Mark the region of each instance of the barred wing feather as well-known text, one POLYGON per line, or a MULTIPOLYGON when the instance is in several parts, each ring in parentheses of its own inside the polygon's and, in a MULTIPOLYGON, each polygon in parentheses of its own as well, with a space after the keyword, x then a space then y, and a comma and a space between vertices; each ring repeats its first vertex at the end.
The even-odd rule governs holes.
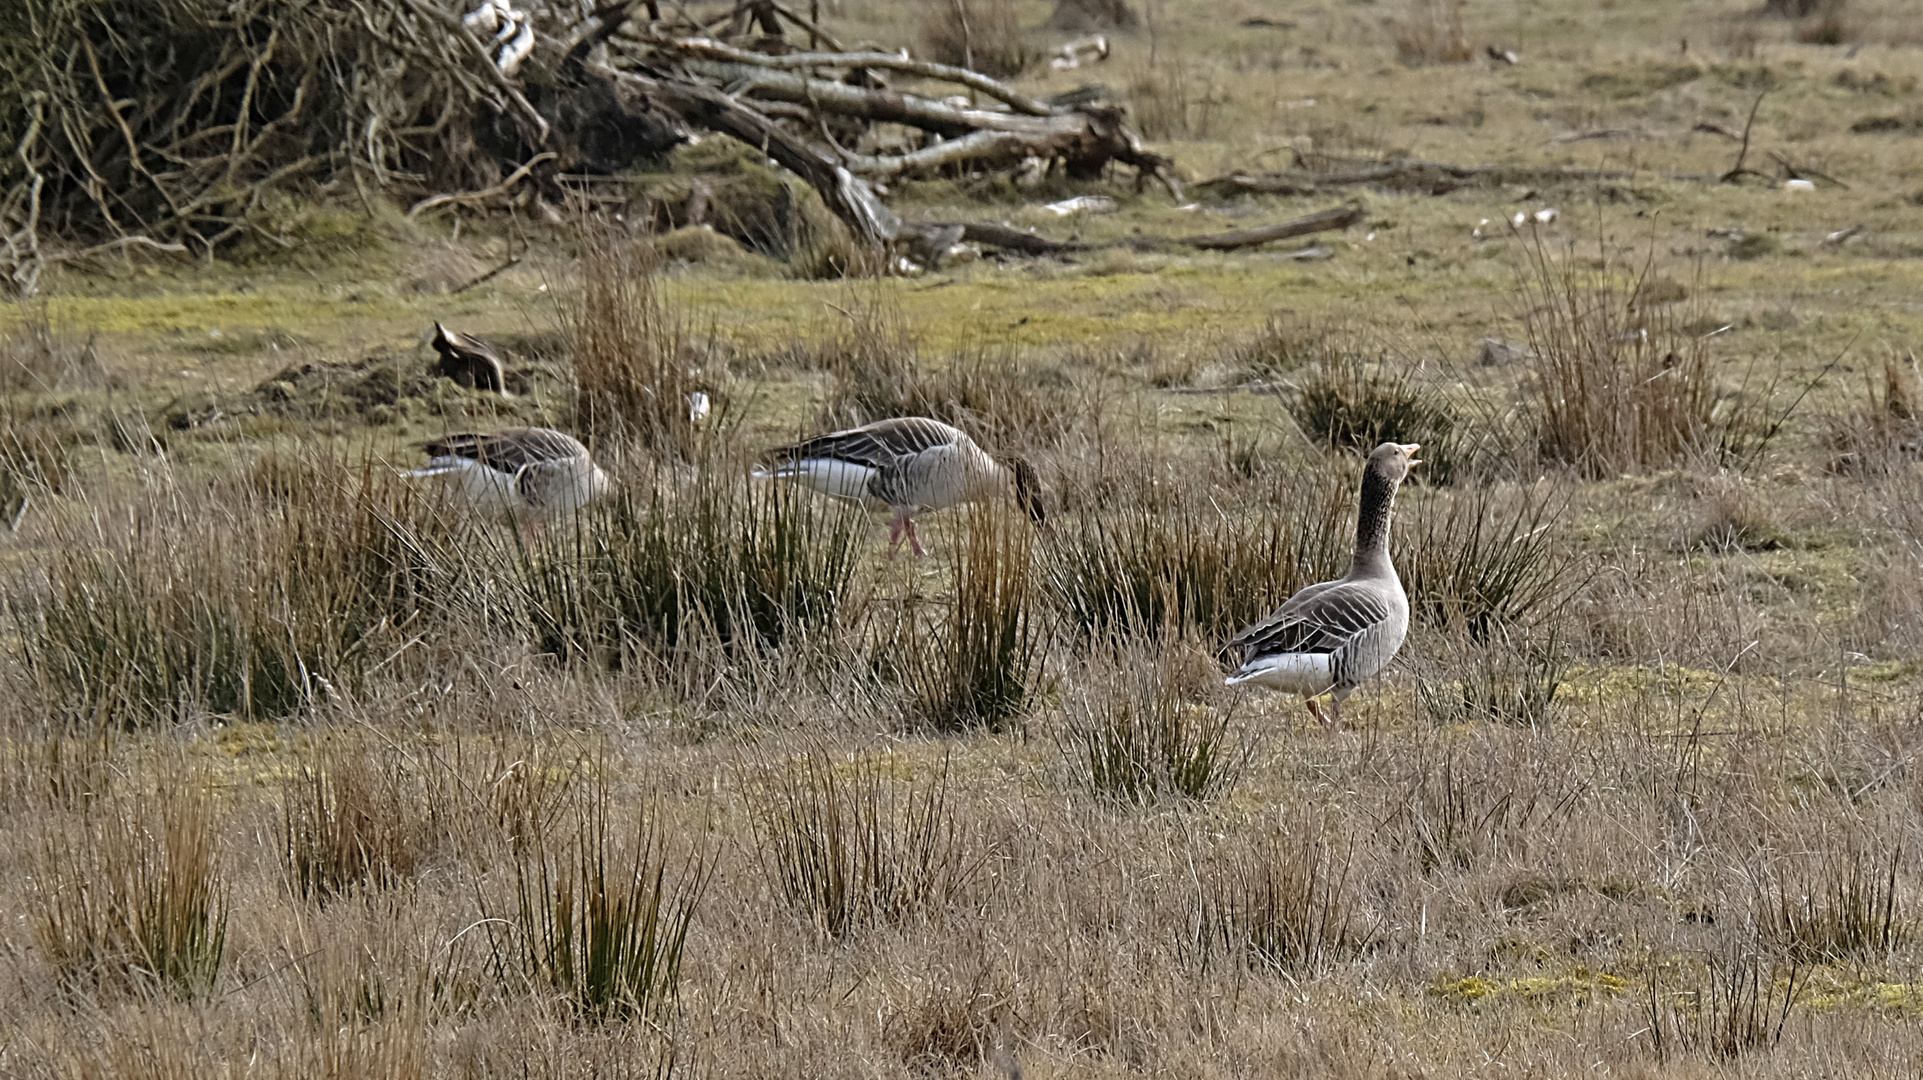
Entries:
POLYGON ((1231 647, 1244 649, 1246 658, 1283 654, 1324 654, 1337 652, 1360 635, 1383 624, 1391 617, 1387 601, 1380 591, 1352 581, 1334 581, 1311 586, 1290 599, 1270 617, 1242 631, 1230 643, 1231 647))

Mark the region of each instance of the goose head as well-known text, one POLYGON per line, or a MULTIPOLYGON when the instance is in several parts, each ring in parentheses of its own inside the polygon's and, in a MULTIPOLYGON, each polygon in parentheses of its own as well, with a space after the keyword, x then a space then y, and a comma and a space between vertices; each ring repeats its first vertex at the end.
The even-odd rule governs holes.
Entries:
POLYGON ((1016 501, 1038 529, 1047 529, 1048 525, 1041 484, 1038 472, 1025 458, 1017 456, 1004 457, 1000 462, 1009 474, 1016 501))
POLYGON ((589 494, 590 499, 598 499, 608 494, 613 487, 608 474, 596 464, 593 468, 588 484, 589 494))
POLYGON ((1372 451, 1368 458, 1366 471, 1394 485, 1399 485, 1407 476, 1411 467, 1422 463, 1415 455, 1421 444, 1402 444, 1386 441, 1372 451))

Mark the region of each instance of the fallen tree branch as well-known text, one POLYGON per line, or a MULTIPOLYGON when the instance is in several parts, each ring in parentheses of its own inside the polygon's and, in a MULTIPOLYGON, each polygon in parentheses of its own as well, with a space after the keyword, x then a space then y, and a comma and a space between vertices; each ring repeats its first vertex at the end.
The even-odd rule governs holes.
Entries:
POLYGON ((646 76, 595 63, 583 65, 583 69, 649 101, 690 123, 719 132, 756 148, 815 188, 829 209, 867 243, 878 245, 892 239, 900 226, 899 218, 883 204, 870 186, 836 161, 765 116, 706 84, 663 76, 646 76))
POLYGON ((1003 83, 971 70, 879 52, 814 52, 772 56, 739 49, 706 38, 662 38, 637 35, 637 39, 652 45, 674 49, 686 55, 783 71, 806 70, 824 68, 888 70, 961 85, 1006 104, 1016 112, 1032 116, 1050 116, 1064 111, 1012 90, 1003 83))
POLYGON ((1753 125, 1761 103, 1770 91, 1766 89, 1759 93, 1752 105, 1742 133, 1739 153, 1733 165, 1721 178, 1722 183, 1735 183, 1744 175, 1763 175, 1745 167, 1745 161, 1750 148, 1753 125))
POLYGON ((1080 242, 1060 242, 1006 226, 988 223, 964 223, 962 240, 1024 255, 1035 256, 1049 256, 1091 250, 1091 246, 1080 242))
POLYGON ((421 200, 406 212, 405 219, 410 220, 427 211, 450 205, 475 205, 505 194, 537 166, 558 157, 557 152, 547 151, 536 155, 515 169, 510 175, 494 186, 476 192, 453 194, 440 194, 421 200))
POLYGON ((692 74, 726 85, 730 99, 764 98, 824 114, 917 127, 948 139, 964 140, 961 146, 893 157, 849 158, 849 169, 881 177, 893 177, 966 163, 1005 168, 1028 157, 1063 160, 1070 177, 1086 179, 1098 176, 1109 161, 1119 161, 1174 188, 1166 174, 1173 162, 1147 150, 1126 126, 1122 110, 1092 104, 1040 115, 957 106, 923 96, 818 79, 752 64, 689 58, 681 64, 692 74))
POLYGON ((1335 208, 1283 223, 1258 228, 1184 239, 1179 242, 1201 250, 1230 251, 1257 246, 1271 242, 1320 232, 1346 229, 1360 222, 1367 212, 1358 203, 1335 208))
POLYGON ((1496 165, 1466 166, 1415 160, 1400 160, 1357 169, 1324 172, 1295 170, 1258 174, 1232 174, 1199 182, 1194 187, 1221 198, 1247 194, 1314 195, 1326 189, 1367 185, 1395 191, 1421 191, 1436 196, 1467 187, 1514 185, 1545 186, 1563 183, 1633 180, 1636 174, 1622 171, 1557 167, 1496 165))
POLYGON ((1360 222, 1367 215, 1363 207, 1352 203, 1278 224, 1233 232, 1181 238, 1135 236, 1100 242, 1060 242, 1002 225, 986 223, 961 223, 962 240, 1026 256, 1051 256, 1079 253, 1113 247, 1126 247, 1140 251, 1165 251, 1184 246, 1200 250, 1235 251, 1289 238, 1348 228, 1360 222))

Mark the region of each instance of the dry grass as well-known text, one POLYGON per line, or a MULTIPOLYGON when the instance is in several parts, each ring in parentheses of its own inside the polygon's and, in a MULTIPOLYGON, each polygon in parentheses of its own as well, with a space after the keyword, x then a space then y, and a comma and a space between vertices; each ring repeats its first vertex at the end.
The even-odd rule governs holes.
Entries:
POLYGON ((579 252, 573 296, 558 309, 571 345, 574 384, 573 431, 606 457, 632 446, 662 461, 689 461, 704 424, 691 408, 694 393, 713 394, 716 388, 695 373, 695 341, 685 314, 668 303, 656 279, 656 257, 649 241, 632 237, 617 225, 583 216, 579 232, 579 252))
POLYGON ((1017 8, 1011 0, 920 0, 923 8, 918 55, 935 62, 968 68, 1000 79, 1020 74, 1036 57, 1023 41, 1017 8))
POLYGON ((90 806, 71 828, 44 835, 36 893, 34 932, 66 992, 89 1000, 103 995, 161 993, 190 998, 211 992, 224 961, 230 908, 229 885, 222 877, 218 836, 218 815, 204 777, 188 775, 157 796, 104 801, 90 806))
POLYGON ((1353 550, 1352 519, 1343 519, 1354 496, 1351 484, 1315 475, 1276 478, 1269 491, 1229 492, 1192 484, 1197 472, 1192 461, 1125 470, 1079 498, 1060 519, 1057 538, 1045 550, 1046 586, 1059 617, 1077 641, 1190 633, 1205 641, 1222 641, 1261 617, 1302 586, 1338 575, 1353 550))
POLYGON ((128 727, 210 711, 253 717, 280 717, 317 700, 356 690, 368 676, 395 662, 453 599, 458 575, 439 512, 418 494, 364 466, 357 477, 345 461, 323 457, 308 461, 308 479, 283 500, 244 478, 225 492, 182 491, 164 480, 98 521, 57 526, 62 548, 37 581, 18 585, 9 598, 20 674, 53 712, 95 728, 104 724, 128 727))
POLYGON ((414 876, 430 853, 438 831, 429 816, 436 803, 425 790, 426 779, 400 755, 379 752, 364 742, 343 740, 327 745, 313 762, 288 779, 283 800, 283 854, 291 887, 300 895, 323 901, 363 888, 378 889, 400 884, 414 876))
POLYGON ((1230 708, 1195 700, 1212 696, 1221 676, 1199 651, 1177 641, 1158 647, 1116 641, 1105 652, 1085 659, 1091 679, 1068 694, 1057 738, 1071 771, 1095 796, 1143 806, 1164 799, 1205 800, 1229 790, 1249 764, 1254 749, 1230 708))
POLYGON ((1638 268, 1602 259, 1583 261, 1572 251, 1556 254, 1539 234, 1525 239, 1525 269, 1519 279, 1534 373, 1539 447, 1543 457, 1594 478, 1657 469, 1687 458, 1719 463, 1756 451, 1756 414, 1721 398, 1707 339, 1676 302, 1645 302, 1661 282, 1648 265, 1638 268))
POLYGON ((1397 57, 1404 64, 1413 67, 1467 62, 1475 55, 1463 25, 1463 0, 1409 0, 1403 13, 1394 19, 1392 24, 1397 57))
POLYGON ((946 617, 930 623, 914 619, 905 627, 906 651, 901 675, 908 697, 909 721, 948 731, 982 728, 997 732, 1019 720, 1036 690, 1048 644, 1032 550, 1034 529, 1026 519, 992 505, 969 510, 960 540, 948 558, 946 617))
POLYGON ((830 938, 843 939, 875 927, 939 923, 980 868, 980 855, 969 851, 953 816, 947 767, 920 782, 893 775, 888 758, 870 754, 839 762, 819 748, 764 771, 760 787, 752 796, 752 818, 758 863, 774 892, 798 919, 830 938))
POLYGON ((1201 949, 1205 958, 1220 954, 1235 962, 1301 977, 1314 977, 1356 957, 1367 945, 1370 930, 1361 926, 1350 875, 1353 851, 1337 851, 1317 834, 1315 823, 1304 821, 1292 829, 1241 840, 1234 849, 1219 856, 1201 883, 1201 949))
MULTIPOLYGON (((1463 5, 1467 43, 1517 49, 1523 62, 1405 68, 1368 7, 1207 8, 1133 4, 1153 27, 1117 40, 1110 83, 1178 78, 1159 144, 1195 176, 1396 156, 1624 168, 1628 180, 1368 194, 1368 228, 1326 238, 1330 261, 1161 253, 966 264, 850 288, 692 265, 617 283, 561 337, 601 343, 612 498, 530 537, 451 513, 386 477, 446 423, 575 423, 573 390, 542 382, 496 407, 472 395, 294 417, 229 392, 286 366, 269 341, 406 375, 430 359, 411 344, 436 316, 498 335, 581 253, 536 241, 525 266, 432 301, 354 265, 288 279, 214 262, 185 277, 111 257, 48 277, 57 326, 99 327, 114 379, 31 356, 0 392, 0 451, 33 507, 0 542, 11 616, 0 668, 0 921, 0 1075, 33 1077, 1212 1076, 1908 1076, 1916 1070, 1923 737, 1923 500, 1918 497, 1909 135, 1856 121, 1902 115, 1921 68, 1889 3, 1850 0, 1862 50, 1797 44, 1795 21, 1754 18, 1755 0, 1697 7, 1629 0, 1509 14, 1463 5), (1222 686, 1223 641, 1350 557, 1359 446, 1410 414, 1462 465, 1403 490, 1394 552, 1417 614, 1402 653, 1324 730, 1293 699, 1222 686), (881 523, 803 491, 751 483, 752 448, 898 411, 935 414, 1039 466, 1057 531, 953 510, 924 518, 931 559, 884 558, 881 523), (1457 364, 1517 313, 1510 245, 1477 221, 1550 206, 1545 265, 1525 272, 1537 356, 1457 364), (1765 86, 1748 165, 1773 171, 1776 154, 1849 183, 1808 192, 1670 179, 1729 168, 1744 119, 1765 86), (714 373, 730 351, 728 425, 678 435, 647 389, 714 373), (1775 363, 1787 388, 1755 424, 1767 388, 1736 385, 1775 363), (1644 250, 1703 260, 1702 276, 1641 264, 1644 250), (1303 423, 1281 398, 1314 388, 1327 406, 1303 423), (687 310, 713 311, 715 333, 689 350, 687 310)), ((1122 173, 1103 181, 910 181, 889 195, 911 220, 990 220, 1099 243, 1285 221, 1321 204, 1293 196, 1174 203, 1122 173), (1117 210, 1060 220, 1034 204, 1100 190, 1117 210)), ((917 29, 887 5, 848 1, 821 7, 842 40, 891 47, 917 29)), ((520 217, 404 241, 492 251, 541 212, 534 188, 520 217)), ((1075 88, 1082 72, 1024 78, 1037 97, 1075 88)))
POLYGON ((105 385, 110 377, 96 347, 97 339, 91 335, 84 342, 76 340, 56 327, 47 307, 43 304, 21 304, 18 309, 19 317, 0 339, 0 390, 7 393, 63 391, 105 385))
POLYGON ((653 808, 635 810, 612 804, 604 781, 579 788, 567 830, 563 834, 539 833, 517 847, 512 905, 502 904, 488 924, 497 972, 506 984, 523 980, 533 994, 552 994, 583 1019, 602 1022, 664 1017, 672 1012, 679 992, 682 964, 689 933, 708 875, 704 855, 693 854, 678 862, 653 808))
POLYGON ((711 468, 691 476, 678 473, 642 491, 624 489, 567 528, 554 530, 535 545, 513 550, 507 575, 517 622, 539 650, 604 666, 618 666, 648 656, 665 661, 707 642, 746 653, 833 630, 849 615, 853 578, 864 534, 860 521, 840 505, 820 500, 793 486, 752 481, 744 458, 730 456, 704 462, 711 468))

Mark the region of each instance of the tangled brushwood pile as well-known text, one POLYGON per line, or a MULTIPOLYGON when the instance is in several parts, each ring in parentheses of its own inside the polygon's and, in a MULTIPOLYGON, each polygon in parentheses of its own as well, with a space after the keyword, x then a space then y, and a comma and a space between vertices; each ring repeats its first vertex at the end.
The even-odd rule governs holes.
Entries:
POLYGON ((704 26, 678 6, 665 20, 658 2, 583 7, 499 0, 404 0, 369 6, 345 0, 25 0, 0 10, 0 140, 17 149, 0 164, 0 276, 14 293, 31 294, 46 262, 128 245, 206 253, 243 236, 289 247, 263 211, 282 193, 391 198, 412 206, 410 214, 557 199, 586 176, 614 174, 667 152, 697 129, 722 133, 753 147, 816 189, 828 209, 868 245, 892 241, 905 228, 877 197, 877 182, 931 173, 1060 165, 1073 178, 1092 178, 1116 160, 1165 183, 1169 160, 1145 150, 1119 107, 1107 101, 1040 102, 972 70, 875 51, 844 51, 822 27, 769 0, 742 0, 723 22, 704 26), (909 92, 896 82, 947 88, 909 92))

